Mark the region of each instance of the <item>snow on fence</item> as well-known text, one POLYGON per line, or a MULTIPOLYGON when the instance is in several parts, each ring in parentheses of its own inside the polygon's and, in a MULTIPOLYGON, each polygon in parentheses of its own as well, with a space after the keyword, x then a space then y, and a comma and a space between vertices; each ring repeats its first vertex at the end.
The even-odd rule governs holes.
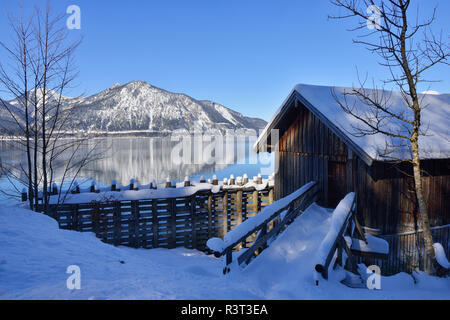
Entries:
POLYGON ((257 215, 249 219, 242 223, 225 235, 223 240, 215 237, 208 240, 207 245, 210 250, 213 251, 216 257, 226 256, 223 272, 225 274, 230 272, 230 264, 232 263, 233 251, 240 251, 243 247, 248 249, 241 250, 237 258, 238 265, 248 264, 254 257, 267 247, 270 241, 280 233, 298 216, 318 198, 318 186, 317 182, 309 182, 296 191, 266 207, 257 215), (255 239, 251 246, 246 246, 249 238, 255 239))
MULTIPOLYGON (((246 177, 225 179, 221 183, 214 178, 208 183, 203 179, 199 182, 190 182, 188 178, 180 184, 171 184, 166 188, 162 185, 153 190, 151 183, 146 189, 132 188, 127 187, 125 191, 116 185, 113 191, 91 192, 70 194, 63 203, 58 203, 58 195, 51 196, 47 214, 56 219, 61 228, 79 231, 94 232, 102 241, 116 245, 123 245, 135 247, 154 248, 160 247, 173 248, 181 246, 205 250, 207 240, 213 237, 222 237, 236 226, 254 215, 273 202, 273 178, 262 179, 260 175, 251 181, 246 177)), ((244 242, 244 247, 251 244, 244 242)))
MULTIPOLYGON (((48 194, 50 198, 50 203, 85 203, 96 199, 95 193, 102 193, 102 197, 104 197, 103 193, 108 192, 114 192, 107 196, 117 198, 121 197, 125 194, 118 195, 116 192, 141 191, 141 193, 126 193, 125 196, 129 200, 143 199, 149 197, 158 197, 160 194, 163 198, 168 193, 175 195, 187 191, 180 189, 181 187, 195 186, 199 189, 201 188, 214 190, 225 189, 248 188, 253 187, 257 189, 264 189, 269 184, 273 184, 273 175, 269 176, 269 179, 263 179, 260 173, 252 178, 254 179, 250 181, 246 173, 241 177, 234 178, 234 175, 230 175, 230 179, 224 178, 223 181, 219 181, 216 175, 206 181, 204 177, 201 177, 199 182, 191 182, 187 175, 182 183, 172 182, 168 176, 166 182, 157 184, 155 180, 145 185, 138 184, 134 179, 131 179, 129 184, 123 186, 118 184, 116 180, 112 180, 111 186, 103 187, 98 187, 94 180, 89 187, 81 188, 76 180, 70 188, 66 190, 59 190, 57 184, 53 183, 48 189, 48 194), (162 191, 150 192, 147 190, 153 190, 170 189, 177 188, 177 191, 162 191)), ((23 203, 28 200, 28 190, 24 188, 21 194, 21 199, 23 203)), ((39 200, 42 200, 43 191, 39 191, 40 196, 39 200)))

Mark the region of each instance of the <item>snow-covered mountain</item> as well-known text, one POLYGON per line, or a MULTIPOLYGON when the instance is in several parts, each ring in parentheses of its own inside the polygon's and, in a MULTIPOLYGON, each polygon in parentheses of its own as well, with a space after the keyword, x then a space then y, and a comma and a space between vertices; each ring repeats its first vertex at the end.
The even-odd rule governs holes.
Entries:
MULTIPOLYGON (((197 100, 184 94, 174 93, 155 87, 143 81, 133 81, 124 85, 116 84, 105 90, 91 96, 83 98, 62 98, 64 109, 71 110, 72 114, 67 124, 68 130, 76 132, 104 133, 117 132, 147 132, 156 133, 189 132, 199 131, 204 132, 223 132, 228 129, 244 132, 248 130, 258 130, 265 127, 266 123, 263 119, 246 117, 240 113, 214 102, 206 100, 197 100)), ((18 101, 9 101, 11 105, 16 105, 18 101)))
POLYGON ((25 121, 25 113, 15 106, 8 102, 0 99, 0 133, 5 133, 7 132, 14 133, 17 131, 17 127, 20 126, 23 128, 25 121))

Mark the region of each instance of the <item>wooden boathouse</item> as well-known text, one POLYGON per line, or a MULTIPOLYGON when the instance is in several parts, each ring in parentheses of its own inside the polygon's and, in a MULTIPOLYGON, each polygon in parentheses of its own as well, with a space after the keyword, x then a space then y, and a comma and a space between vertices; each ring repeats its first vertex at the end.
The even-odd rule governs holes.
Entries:
MULTIPOLYGON (((417 267, 417 245, 421 243, 421 234, 417 203, 413 189, 412 168, 405 155, 399 155, 399 160, 385 159, 381 154, 381 149, 386 145, 384 137, 379 135, 358 137, 350 133, 357 120, 345 112, 339 105, 336 99, 349 88, 304 85, 299 84, 294 88, 273 117, 255 144, 255 152, 266 151, 275 152, 276 167, 274 196, 276 200, 286 196, 309 181, 315 181, 319 183, 321 197, 319 204, 328 207, 334 207, 349 192, 355 192, 357 196, 357 216, 364 225, 366 232, 382 236, 390 242, 392 255, 389 265, 392 273, 400 271, 411 271, 417 267)), ((422 122, 431 128, 419 141, 421 149, 423 176, 423 187, 435 243, 440 241, 449 257, 450 249, 450 131, 448 126, 450 122, 450 95, 427 95, 422 96, 427 106, 422 115, 422 122)), ((389 94, 394 105, 401 103, 400 94, 393 92, 377 92, 377 94, 389 94)), ((357 104, 358 100, 349 102, 357 104)))

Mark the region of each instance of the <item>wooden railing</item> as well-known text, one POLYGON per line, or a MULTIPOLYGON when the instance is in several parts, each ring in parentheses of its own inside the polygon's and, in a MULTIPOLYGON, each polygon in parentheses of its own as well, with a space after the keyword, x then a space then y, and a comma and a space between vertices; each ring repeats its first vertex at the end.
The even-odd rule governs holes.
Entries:
MULTIPOLYGON (((376 257, 380 259, 387 259, 390 245, 385 241, 364 233, 356 217, 356 206, 357 202, 354 192, 348 194, 338 205, 333 213, 330 230, 320 245, 317 255, 317 263, 314 270, 321 275, 324 279, 328 279, 329 267, 335 256, 334 269, 338 266, 346 269, 355 274, 358 272, 357 261, 356 256, 372 257, 376 257), (343 257, 345 252, 346 258, 343 257)), ((316 279, 316 285, 319 285, 319 279, 316 279)))
MULTIPOLYGON (((341 201, 335 211, 339 209, 347 211, 340 214, 344 215, 344 219, 341 219, 338 224, 332 227, 336 228, 340 225, 339 232, 335 229, 329 231, 336 231, 334 232, 329 232, 319 248, 319 254, 322 253, 322 256, 319 258, 320 262, 315 266, 315 270, 322 275, 323 279, 328 279, 328 270, 331 262, 336 252, 338 253, 335 264, 332 268, 336 268, 338 264, 343 265, 342 260, 342 253, 344 249, 348 255, 351 252, 345 241, 344 235, 349 232, 349 222, 354 216, 356 205, 356 198, 354 193, 350 193, 341 201), (345 208, 346 204, 348 208, 345 208)), ((318 285, 318 280, 316 280, 316 285, 318 285)), ((353 269, 357 266, 351 266, 353 269)))
POLYGON ((232 262, 233 252, 242 249, 238 257, 236 262, 240 265, 247 264, 258 254, 268 246, 268 242, 282 231, 298 216, 310 205, 317 200, 318 192, 318 184, 315 182, 310 182, 304 186, 288 196, 275 202, 263 210, 256 216, 247 220, 225 235, 224 240, 213 238, 207 241, 207 245, 216 257, 225 256, 225 266, 223 270, 224 274, 228 273, 232 262), (244 249, 242 244, 246 243, 250 237, 256 238, 250 247, 244 249))

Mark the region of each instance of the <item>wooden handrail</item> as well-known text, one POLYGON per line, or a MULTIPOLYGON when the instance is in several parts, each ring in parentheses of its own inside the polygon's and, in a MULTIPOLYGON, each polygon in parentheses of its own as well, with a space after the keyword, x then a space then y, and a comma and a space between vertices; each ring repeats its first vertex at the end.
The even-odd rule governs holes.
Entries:
MULTIPOLYGON (((322 275, 323 279, 328 279, 328 269, 334 255, 336 251, 341 245, 343 239, 345 242, 344 235, 347 229, 350 219, 351 219, 356 208, 356 198, 354 193, 349 193, 338 205, 333 214, 343 206, 345 206, 345 202, 351 202, 345 218, 342 222, 339 231, 336 235, 332 240, 332 244, 326 256, 325 260, 315 265, 315 270, 322 275)), ((330 233, 329 233, 320 246, 319 253, 323 246, 325 246, 330 243, 330 239, 326 239, 330 233)), ((340 258, 341 252, 343 251, 339 250, 338 255, 340 258)), ((315 282, 318 284, 318 281, 315 282)))
POLYGON ((316 200, 318 192, 318 186, 317 182, 310 182, 288 196, 275 202, 271 205, 266 207, 256 216, 248 219, 231 231, 224 237, 224 241, 218 238, 213 238, 208 241, 207 245, 213 252, 216 257, 226 256, 226 265, 223 271, 224 275, 230 271, 229 265, 232 263, 232 255, 233 249, 244 241, 253 234, 258 233, 257 238, 249 248, 243 249, 243 251, 237 259, 239 265, 244 263, 248 264, 257 251, 264 250, 268 245, 268 241, 278 234, 311 204, 316 200), (268 230, 269 223, 276 219, 276 224, 272 229, 268 230), (284 217, 280 219, 281 213, 285 213, 284 217), (249 227, 255 223, 255 218, 257 222, 255 226, 249 227), (220 243, 221 248, 216 247, 220 243), (286 199, 289 202, 285 203, 286 199))
MULTIPOLYGON (((376 237, 369 234, 365 234, 356 216, 357 196, 353 192, 348 194, 338 205, 333 213, 331 229, 321 244, 318 251, 319 260, 315 267, 315 271, 321 275, 324 279, 328 279, 328 270, 336 252, 337 254, 333 268, 334 269, 339 265, 354 273, 358 273, 357 261, 354 255, 365 256, 380 259, 387 259, 389 252, 389 244, 385 241, 379 238, 375 241, 376 237), (347 257, 345 262, 343 256, 344 251, 347 257), (360 247, 363 242, 363 249, 360 247), (345 219, 341 219, 344 215, 345 219), (335 230, 339 227, 339 231, 335 230)), ((320 282, 316 279, 316 286, 320 282)))

